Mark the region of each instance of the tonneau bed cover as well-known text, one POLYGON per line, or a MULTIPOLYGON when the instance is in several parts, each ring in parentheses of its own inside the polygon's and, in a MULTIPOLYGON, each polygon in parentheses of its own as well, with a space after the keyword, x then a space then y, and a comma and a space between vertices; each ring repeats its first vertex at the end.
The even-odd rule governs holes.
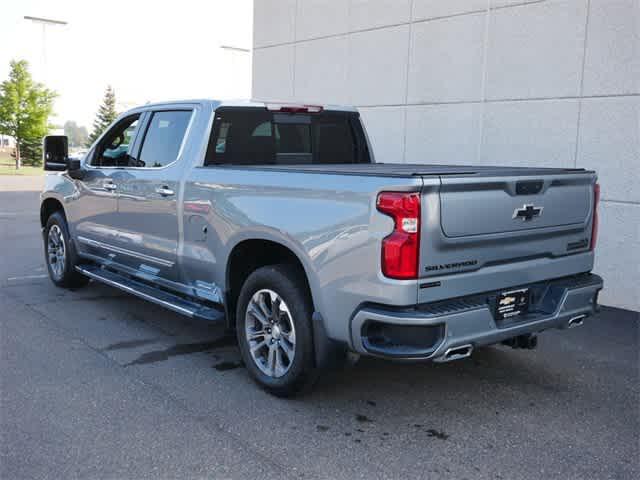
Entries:
POLYGON ((592 173, 584 169, 577 168, 573 169, 556 168, 520 167, 490 166, 435 165, 415 164, 395 164, 376 163, 372 164, 340 164, 278 165, 215 165, 215 167, 257 170, 269 170, 281 172, 311 173, 326 174, 368 176, 401 177, 424 176, 472 175, 493 176, 531 176, 573 174, 578 173, 592 173))

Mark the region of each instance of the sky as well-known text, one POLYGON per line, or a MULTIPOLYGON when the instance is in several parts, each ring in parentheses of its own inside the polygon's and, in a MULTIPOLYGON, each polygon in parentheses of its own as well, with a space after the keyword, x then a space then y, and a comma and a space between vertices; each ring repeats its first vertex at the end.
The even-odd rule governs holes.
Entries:
POLYGON ((0 82, 7 78, 11 59, 27 59, 35 80, 44 83, 60 94, 55 103, 53 123, 60 125, 70 119, 90 129, 107 85, 114 86, 119 111, 152 101, 197 98, 249 98, 251 82, 251 54, 219 48, 224 45, 250 49, 252 42, 252 0, 190 0, 168 1, 132 0, 21 0, 3 2, 0 12, 0 82), (67 26, 48 26, 43 37, 42 26, 23 19, 25 15, 67 21, 67 26))

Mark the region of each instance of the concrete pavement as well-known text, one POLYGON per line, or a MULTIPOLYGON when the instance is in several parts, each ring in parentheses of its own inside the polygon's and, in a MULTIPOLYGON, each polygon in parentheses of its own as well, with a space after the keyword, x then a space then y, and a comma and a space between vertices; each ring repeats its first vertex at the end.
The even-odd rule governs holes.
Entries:
POLYGON ((472 359, 446 364, 403 365, 368 359, 323 380, 312 394, 293 400, 276 399, 262 392, 247 378, 234 343, 224 338, 219 327, 192 321, 96 283, 74 292, 57 289, 46 279, 39 228, 37 178, 0 177, 0 342, 1 368, 0 478, 379 478, 498 479, 552 478, 638 478, 640 455, 638 313, 609 308, 577 329, 542 333, 537 351, 520 351, 498 346, 476 352, 472 359))

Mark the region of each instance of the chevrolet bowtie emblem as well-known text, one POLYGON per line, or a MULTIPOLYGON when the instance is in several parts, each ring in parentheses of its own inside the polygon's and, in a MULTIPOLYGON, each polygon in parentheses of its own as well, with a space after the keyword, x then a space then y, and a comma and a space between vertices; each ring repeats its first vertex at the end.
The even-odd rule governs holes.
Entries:
POLYGON ((516 297, 510 296, 502 298, 499 303, 500 305, 501 306, 510 305, 516 302, 516 297))
POLYGON ((541 216, 543 211, 543 207, 536 207, 533 205, 529 205, 525 204, 522 208, 515 208, 512 218, 515 219, 521 219, 524 221, 529 221, 536 217, 541 216))

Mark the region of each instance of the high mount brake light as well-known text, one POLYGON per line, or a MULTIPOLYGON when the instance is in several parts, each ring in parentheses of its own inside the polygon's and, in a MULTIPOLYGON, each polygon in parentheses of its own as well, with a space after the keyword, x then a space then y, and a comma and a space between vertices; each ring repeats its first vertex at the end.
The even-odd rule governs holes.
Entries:
POLYGON ((599 223, 598 207, 600 198, 600 184, 596 183, 594 186, 594 209, 592 225, 591 245, 590 248, 592 251, 595 249, 597 242, 599 223))
POLYGON ((319 113, 323 111, 323 107, 315 105, 302 105, 280 104, 266 104, 267 110, 275 112, 292 113, 319 113))
POLYGON ((420 243, 420 194, 412 192, 381 192, 377 199, 377 210, 393 218, 394 222, 394 231, 382 240, 381 265, 383 274, 387 277, 397 279, 417 279, 420 243))

